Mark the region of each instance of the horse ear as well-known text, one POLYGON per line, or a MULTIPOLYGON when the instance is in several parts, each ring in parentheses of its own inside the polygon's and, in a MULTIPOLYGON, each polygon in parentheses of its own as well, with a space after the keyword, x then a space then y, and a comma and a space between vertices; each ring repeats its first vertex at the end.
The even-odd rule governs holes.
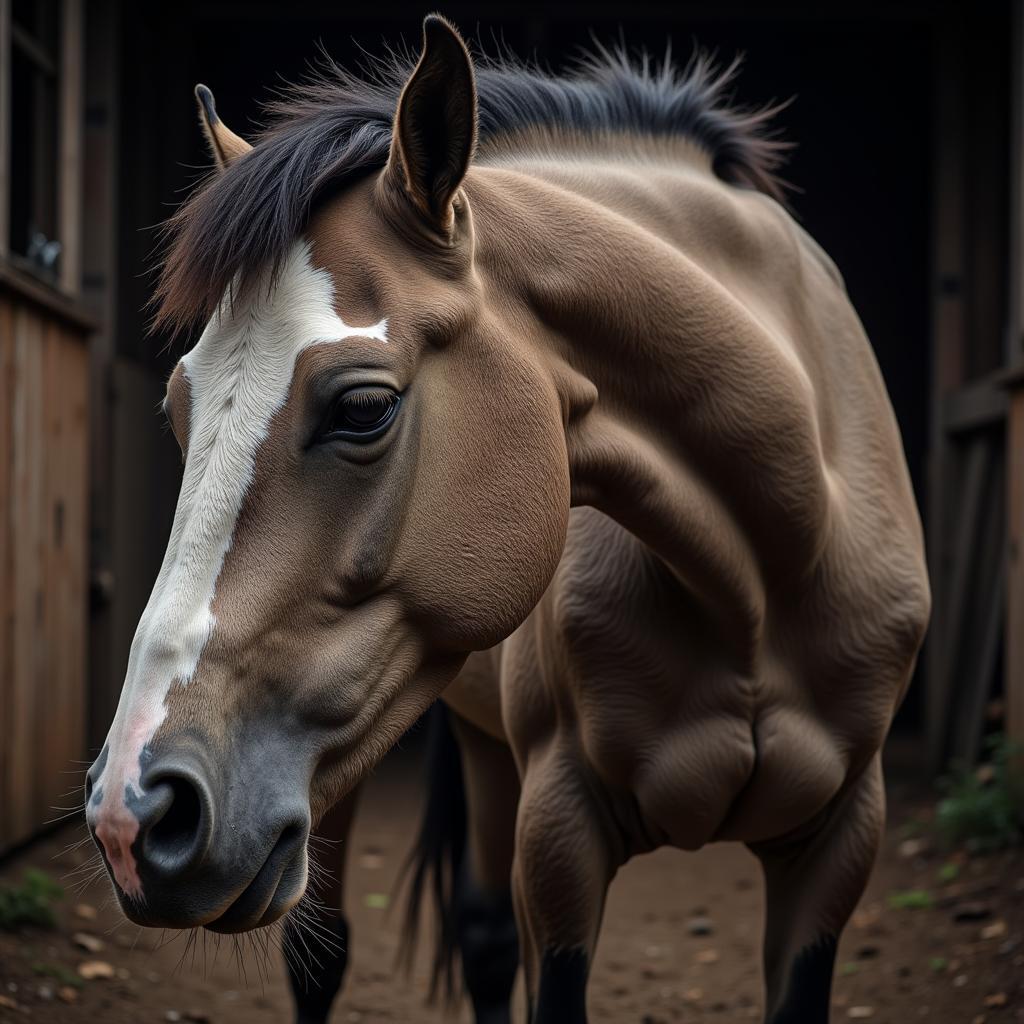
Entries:
POLYGON ((464 42, 454 27, 440 15, 428 15, 423 24, 423 52, 400 96, 393 126, 391 146, 385 175, 413 201, 416 208, 442 233, 450 234, 454 222, 453 201, 473 157, 477 135, 477 102, 475 78, 472 60, 464 42))
POLYGON ((223 171, 233 162, 251 150, 252 146, 229 129, 220 119, 217 113, 214 97, 210 89, 202 84, 196 84, 194 92, 199 110, 201 124, 212 156, 219 171, 223 171))

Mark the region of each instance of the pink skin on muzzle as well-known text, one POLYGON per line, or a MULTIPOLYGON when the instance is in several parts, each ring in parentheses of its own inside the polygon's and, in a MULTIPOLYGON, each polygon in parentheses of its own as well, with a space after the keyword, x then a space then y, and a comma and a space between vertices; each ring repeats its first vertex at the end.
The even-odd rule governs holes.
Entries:
POLYGON ((135 718, 125 735, 118 737, 119 742, 109 741, 107 763, 95 785, 102 786, 102 799, 99 806, 89 812, 95 835, 101 844, 117 884, 129 898, 142 901, 143 889, 137 863, 131 848, 138 836, 140 824, 138 819, 126 804, 126 791, 130 790, 136 795, 141 795, 140 774, 140 754, 160 723, 154 723, 151 715, 140 715, 135 718))
POLYGON ((130 849, 137 836, 139 827, 138 821, 124 805, 122 800, 122 806, 106 812, 97 826, 95 832, 104 849, 108 861, 118 886, 130 897, 139 901, 142 897, 142 886, 134 856, 130 849))

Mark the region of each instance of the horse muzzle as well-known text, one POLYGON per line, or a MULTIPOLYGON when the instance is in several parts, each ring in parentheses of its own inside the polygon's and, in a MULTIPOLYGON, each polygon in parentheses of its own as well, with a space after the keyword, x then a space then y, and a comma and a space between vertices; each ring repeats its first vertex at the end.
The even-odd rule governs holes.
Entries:
POLYGON ((199 738, 191 734, 161 739, 158 748, 143 750, 136 777, 117 772, 106 750, 88 772, 86 821, 112 878, 125 916, 140 925, 169 928, 205 927, 218 932, 240 932, 271 923, 290 909, 304 892, 307 876, 306 844, 310 826, 307 778, 290 778, 281 760, 262 744, 242 761, 229 758, 216 764, 199 738))

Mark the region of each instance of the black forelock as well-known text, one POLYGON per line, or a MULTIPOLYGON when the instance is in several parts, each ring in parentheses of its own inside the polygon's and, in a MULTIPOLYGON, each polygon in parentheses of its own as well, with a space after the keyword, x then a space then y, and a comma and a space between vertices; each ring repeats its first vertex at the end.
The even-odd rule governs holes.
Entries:
MULTIPOLYGON (((276 266, 324 197, 385 166, 390 148, 392 123, 401 90, 416 63, 411 57, 392 53, 359 77, 328 61, 312 79, 292 88, 268 107, 269 123, 256 140, 253 149, 220 174, 210 177, 166 224, 167 246, 156 297, 157 323, 176 331, 208 319, 231 286, 245 291, 262 271, 276 266)), ((755 188, 778 197, 782 188, 775 174, 786 147, 767 131, 773 109, 741 110, 732 106, 726 93, 740 62, 717 69, 709 58, 699 53, 682 69, 668 58, 656 64, 645 56, 632 61, 624 49, 594 49, 570 73, 556 76, 507 56, 476 60, 480 151, 485 154, 489 143, 539 127, 582 134, 613 133, 688 137, 708 152, 716 172, 724 181, 755 188)))

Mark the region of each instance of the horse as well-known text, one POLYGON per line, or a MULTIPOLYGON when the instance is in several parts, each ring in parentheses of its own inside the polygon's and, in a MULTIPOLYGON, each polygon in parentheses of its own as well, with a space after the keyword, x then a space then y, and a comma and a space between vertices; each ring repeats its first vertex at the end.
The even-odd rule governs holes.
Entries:
POLYGON ((885 819, 880 749, 912 674, 931 608, 921 529, 896 423, 872 350, 834 264, 784 208, 776 173, 782 154, 767 113, 736 110, 724 98, 729 78, 698 60, 687 72, 603 52, 561 79, 510 61, 476 63, 453 25, 429 15, 418 61, 388 60, 366 82, 337 70, 285 97, 253 147, 214 123, 224 166, 171 217, 155 322, 171 332, 206 326, 170 377, 164 408, 186 459, 166 556, 133 642, 118 710, 86 784, 86 816, 125 914, 140 925, 236 932, 272 924, 298 904, 307 885, 309 827, 349 792, 441 693, 458 718, 469 818, 465 920, 495 921, 512 909, 533 1024, 585 1022, 586 984, 609 880, 628 857, 664 845, 690 850, 718 841, 742 841, 761 859, 766 891, 765 1018, 770 1024, 825 1023, 837 940, 867 880, 885 819), (474 816, 510 839, 510 855, 475 835, 474 816), (511 764, 515 791, 500 795, 511 764))

